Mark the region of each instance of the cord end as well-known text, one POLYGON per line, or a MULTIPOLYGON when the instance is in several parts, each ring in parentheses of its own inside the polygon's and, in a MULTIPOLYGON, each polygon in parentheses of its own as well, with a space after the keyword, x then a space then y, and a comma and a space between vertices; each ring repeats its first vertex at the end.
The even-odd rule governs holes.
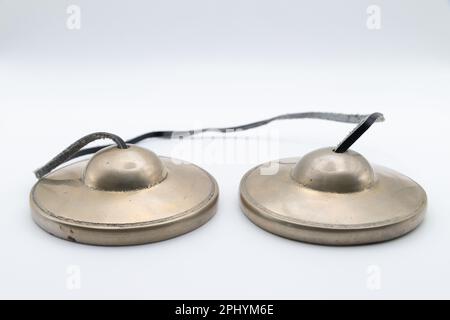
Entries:
POLYGON ((383 114, 376 112, 369 115, 354 128, 350 133, 334 150, 335 153, 344 153, 375 123, 376 122, 383 122, 384 118, 383 114))
POLYGON ((386 120, 383 114, 381 113, 377 113, 379 112, 375 113, 377 116, 377 118, 375 122, 385 122, 386 120))

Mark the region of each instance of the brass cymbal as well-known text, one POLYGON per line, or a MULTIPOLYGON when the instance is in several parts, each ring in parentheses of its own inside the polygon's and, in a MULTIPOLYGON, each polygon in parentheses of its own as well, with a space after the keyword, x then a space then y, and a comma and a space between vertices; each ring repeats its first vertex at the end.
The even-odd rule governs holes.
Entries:
POLYGON ((302 158, 289 158, 276 161, 278 169, 275 174, 265 175, 261 168, 267 168, 268 164, 263 164, 251 170, 243 177, 240 187, 241 208, 250 220, 267 231, 290 239, 312 243, 328 245, 353 245, 379 242, 397 238, 411 231, 421 223, 426 212, 427 196, 422 187, 409 178, 388 168, 372 165, 359 153, 349 150, 343 153, 335 153, 332 147, 310 152, 302 158))
POLYGON ((114 146, 100 150, 90 159, 71 164, 53 172, 40 179, 33 188, 30 195, 33 218, 38 225, 48 232, 60 238, 82 243, 100 245, 127 245, 140 244, 164 240, 189 232, 206 223, 216 212, 219 191, 215 179, 203 169, 189 163, 164 157, 159 157, 149 150, 136 146, 130 146, 126 149, 120 149, 114 146))

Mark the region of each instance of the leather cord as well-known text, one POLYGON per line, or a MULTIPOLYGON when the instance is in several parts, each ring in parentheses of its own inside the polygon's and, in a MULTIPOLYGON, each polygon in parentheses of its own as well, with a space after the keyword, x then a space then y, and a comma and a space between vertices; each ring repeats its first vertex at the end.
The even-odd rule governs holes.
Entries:
POLYGON ((108 139, 112 140, 116 143, 118 148, 123 149, 129 148, 125 141, 121 138, 113 134, 104 132, 97 132, 85 136, 81 138, 75 142, 65 149, 55 157, 42 167, 38 169, 34 172, 37 179, 41 178, 62 164, 72 159, 76 153, 88 144, 94 141, 101 139, 108 139))
MULTIPOLYGON (((272 122, 282 120, 309 119, 314 119, 325 120, 344 123, 359 123, 368 117, 366 115, 334 113, 320 112, 305 112, 301 113, 293 113, 280 115, 267 119, 247 124, 229 127, 217 128, 207 128, 185 131, 159 131, 149 132, 125 141, 129 144, 136 144, 146 139, 155 138, 170 139, 174 137, 186 137, 207 132, 211 132, 224 133, 236 131, 242 131, 251 129, 266 125, 272 122)), ((75 158, 95 153, 107 146, 97 146, 95 147, 87 148, 79 151, 72 157, 75 158)), ((384 121, 383 116, 376 121, 384 121)))
POLYGON ((348 135, 334 150, 334 152, 339 153, 344 153, 371 127, 374 123, 380 119, 384 119, 384 116, 380 113, 373 113, 361 121, 356 128, 352 130, 348 135))
POLYGON ((66 162, 79 157, 95 153, 104 148, 111 145, 105 145, 88 148, 83 148, 88 144, 96 140, 103 139, 109 139, 114 141, 119 149, 124 149, 128 148, 128 144, 136 144, 144 140, 152 138, 157 138, 170 139, 174 137, 186 137, 208 132, 226 133, 236 131, 244 131, 266 125, 272 122, 282 120, 305 119, 316 119, 347 123, 359 123, 358 127, 352 133, 348 138, 335 149, 335 152, 345 152, 348 147, 352 144, 375 122, 380 121, 384 121, 384 117, 378 113, 376 118, 373 114, 368 116, 366 115, 319 112, 304 112, 302 113, 293 113, 280 115, 267 119, 242 125, 218 128, 205 128, 196 130, 182 131, 157 131, 149 132, 128 140, 126 142, 119 137, 113 134, 104 132, 99 132, 88 135, 76 141, 43 166, 35 171, 35 175, 39 179, 43 177, 59 166, 66 162))

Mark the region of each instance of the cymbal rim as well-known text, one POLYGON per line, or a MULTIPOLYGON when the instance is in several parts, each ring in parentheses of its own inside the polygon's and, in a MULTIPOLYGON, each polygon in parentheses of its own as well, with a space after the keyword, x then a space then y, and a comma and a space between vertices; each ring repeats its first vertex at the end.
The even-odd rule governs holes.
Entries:
MULTIPOLYGON (((195 206, 167 218, 148 221, 141 221, 134 223, 95 223, 87 221, 78 221, 74 219, 68 219, 57 214, 49 212, 43 208, 36 199, 36 188, 42 181, 41 179, 35 184, 30 193, 30 203, 33 220, 44 230, 57 237, 67 240, 86 244, 114 246, 143 244, 165 240, 187 233, 196 229, 207 222, 214 216, 217 211, 218 200, 219 196, 219 189, 216 180, 206 170, 187 162, 182 162, 178 160, 164 157, 160 157, 167 163, 172 162, 178 166, 189 166, 189 170, 202 176, 203 181, 209 181, 211 187, 202 201, 195 206)), ((56 172, 64 169, 87 161, 83 160, 58 169, 56 172)), ((116 192, 120 195, 126 197, 126 192, 116 192)), ((144 192, 146 190, 139 190, 129 193, 144 192)), ((165 180, 158 187, 164 186, 165 180)), ((176 170, 184 170, 181 167, 176 170)))
MULTIPOLYGON (((286 216, 279 212, 275 212, 265 207, 261 203, 263 202, 262 198, 254 199, 249 193, 248 188, 254 187, 254 184, 249 185, 248 181, 257 170, 262 167, 266 167, 268 162, 255 167, 247 172, 243 177, 240 184, 240 207, 244 214, 255 224, 261 228, 273 234, 290 239, 303 242, 326 245, 356 245, 374 243, 386 241, 397 238, 408 233, 418 227, 423 220, 426 212, 427 202, 427 197, 425 191, 417 184, 411 180, 416 186, 421 198, 418 203, 417 210, 411 211, 409 215, 388 221, 381 221, 378 223, 369 223, 365 225, 344 225, 319 223, 312 221, 307 221, 286 216)), ((280 164, 288 165, 292 168, 300 158, 287 158, 278 160, 280 164)), ((322 191, 321 195, 325 198, 328 196, 332 199, 338 197, 345 197, 345 195, 336 195, 322 191)), ((266 178, 265 182, 273 179, 277 179, 277 174, 270 178, 266 178)), ((374 166, 377 171, 384 167, 374 166)), ((281 189, 282 184, 275 185, 281 189)), ((302 208, 300 202, 297 207, 302 208)), ((330 210, 332 210, 332 204, 330 203, 330 210)), ((353 198, 356 193, 352 193, 353 198)), ((370 190, 362 192, 370 192, 370 190)))

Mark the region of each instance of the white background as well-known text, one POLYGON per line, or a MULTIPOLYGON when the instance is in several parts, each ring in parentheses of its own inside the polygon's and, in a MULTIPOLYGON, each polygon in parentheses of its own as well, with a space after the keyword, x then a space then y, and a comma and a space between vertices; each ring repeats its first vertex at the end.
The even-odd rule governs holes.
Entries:
MULTIPOLYGON (((0 188, 0 298, 111 298, 190 299, 221 298, 288 299, 311 298, 450 298, 450 212, 449 134, 450 112, 450 6, 448 1, 255 1, 183 1, 179 0, 159 1, 15 1, 0 0, 0 136, 2 142, 0 188), (35 181, 32 171, 79 137, 94 131, 109 131, 127 138, 149 131, 167 129, 189 129, 205 126, 226 126, 249 122, 284 113, 303 111, 331 111, 353 113, 384 112, 387 122, 375 126, 353 147, 372 162, 393 168, 411 177, 424 187, 429 197, 429 208, 425 222, 420 228, 403 238, 382 244, 354 247, 326 247, 290 241, 267 233, 249 222, 241 212, 238 203, 238 186, 241 176, 254 165, 267 159, 234 163, 186 158, 208 170, 218 181, 221 193, 218 213, 208 224, 189 234, 160 243, 120 248, 86 246, 60 240, 45 233, 33 223, 29 213, 28 194, 35 181), (72 3, 81 7, 81 30, 68 30, 66 8, 72 3), (381 30, 369 30, 366 25, 368 5, 381 7, 381 30), (81 271, 81 286, 77 291, 67 287, 71 265, 81 271), (371 265, 380 271, 381 286, 376 290, 370 286, 371 265)), ((314 149, 337 144, 353 126, 310 120, 276 122, 269 127, 279 135, 279 157, 299 156, 314 149)), ((142 144, 161 155, 171 155, 174 142, 153 140, 142 144)), ((245 137, 256 136, 256 132, 241 133, 233 153, 245 152, 245 137)), ((197 139, 193 143, 218 143, 197 139)))

